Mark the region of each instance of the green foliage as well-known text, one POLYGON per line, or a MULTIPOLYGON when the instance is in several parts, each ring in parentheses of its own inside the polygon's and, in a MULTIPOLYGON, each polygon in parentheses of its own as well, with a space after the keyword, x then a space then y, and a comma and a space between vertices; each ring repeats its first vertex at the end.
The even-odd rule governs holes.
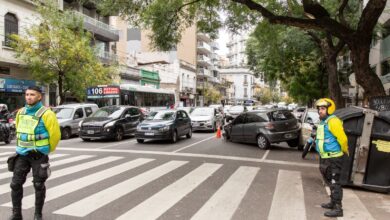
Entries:
POLYGON ((38 7, 38 12, 42 18, 36 18, 43 22, 31 26, 25 31, 29 38, 17 35, 12 36, 14 41, 12 45, 16 52, 16 56, 22 60, 27 66, 35 80, 47 84, 53 83, 57 84, 60 89, 60 98, 63 99, 66 92, 81 100, 86 96, 85 88, 95 85, 110 83, 112 75, 115 69, 106 67, 97 59, 94 49, 89 45, 92 39, 89 33, 84 31, 81 20, 73 14, 69 12, 59 12, 55 5, 47 3, 38 7))
POLYGON ((220 92, 213 88, 207 88, 204 93, 205 103, 219 103, 219 101, 220 101, 222 97, 220 93, 220 92))
POLYGON ((310 38, 301 31, 295 28, 276 25, 270 25, 267 21, 260 22, 256 29, 247 43, 246 51, 248 56, 248 63, 252 71, 259 75, 264 75, 266 81, 271 82, 278 80, 282 81, 282 86, 286 89, 291 97, 300 102, 306 103, 313 99, 320 97, 324 92, 322 88, 327 84, 323 73, 322 56, 318 48, 310 38))

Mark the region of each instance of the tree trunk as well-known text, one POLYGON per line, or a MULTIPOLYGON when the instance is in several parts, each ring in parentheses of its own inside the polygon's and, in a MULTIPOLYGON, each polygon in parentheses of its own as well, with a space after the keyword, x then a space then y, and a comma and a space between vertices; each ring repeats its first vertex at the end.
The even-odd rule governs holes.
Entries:
POLYGON ((352 68, 355 74, 355 78, 357 83, 362 87, 364 91, 365 97, 369 98, 375 96, 382 96, 386 95, 383 85, 377 74, 372 71, 369 64, 369 60, 370 44, 366 45, 360 41, 357 40, 352 42, 348 43, 348 45, 351 51, 351 57, 353 64, 352 68))
POLYGON ((345 102, 343 96, 342 98, 342 93, 338 77, 337 66, 336 56, 325 55, 325 60, 326 68, 328 75, 328 89, 330 98, 335 102, 337 108, 341 108, 345 107, 345 102))
POLYGON ((58 76, 58 87, 60 100, 60 104, 63 104, 64 100, 63 84, 63 74, 60 72, 58 76))

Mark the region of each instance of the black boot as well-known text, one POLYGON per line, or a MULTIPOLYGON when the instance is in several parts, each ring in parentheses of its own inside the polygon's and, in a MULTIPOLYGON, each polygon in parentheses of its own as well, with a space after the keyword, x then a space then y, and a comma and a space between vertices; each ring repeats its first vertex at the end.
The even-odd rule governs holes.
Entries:
POLYGON ((321 206, 322 208, 329 209, 333 209, 334 207, 334 203, 332 202, 328 202, 330 203, 322 203, 321 206))
POLYGON ((342 208, 340 204, 335 204, 333 209, 324 213, 325 216, 330 217, 341 217, 343 216, 343 212, 342 208))
POLYGON ((34 216, 34 220, 42 220, 43 218, 42 217, 42 213, 35 213, 34 216))
POLYGON ((21 208, 13 208, 12 213, 12 214, 9 219, 10 220, 21 220, 23 219, 22 215, 22 211, 21 208))

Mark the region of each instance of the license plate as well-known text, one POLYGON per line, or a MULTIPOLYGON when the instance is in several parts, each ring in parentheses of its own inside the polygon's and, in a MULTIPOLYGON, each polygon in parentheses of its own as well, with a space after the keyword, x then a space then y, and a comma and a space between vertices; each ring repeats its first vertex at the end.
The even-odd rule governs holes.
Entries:
POLYGON ((87 134, 94 134, 94 130, 87 130, 87 134))
POLYGON ((153 136, 155 134, 153 133, 145 133, 146 136, 153 136))

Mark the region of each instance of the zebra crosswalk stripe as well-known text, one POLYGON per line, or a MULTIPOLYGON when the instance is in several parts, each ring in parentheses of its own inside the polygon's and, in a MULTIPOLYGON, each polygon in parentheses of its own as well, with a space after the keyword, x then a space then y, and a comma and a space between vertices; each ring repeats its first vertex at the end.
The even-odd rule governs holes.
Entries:
POLYGON ((278 220, 282 219, 301 220, 306 220, 306 214, 304 200, 304 195, 301 176, 301 172, 295 171, 279 170, 276 186, 274 194, 270 211, 268 216, 268 220, 278 220))
MULTIPOLYGON (((53 166, 57 166, 66 164, 77 161, 93 157, 95 156, 89 155, 81 155, 79 156, 73 157, 65 159, 52 162, 50 162, 50 165, 53 166)), ((0 174, 0 180, 3 179, 8 178, 13 176, 13 173, 11 172, 6 172, 8 173, 4 173, 0 174)))
MULTIPOLYGON (((71 174, 75 173, 92 168, 98 166, 123 158, 124 157, 106 157, 100 159, 84 163, 74 166, 58 170, 55 170, 49 178, 48 180, 52 180, 61 177, 71 174)), ((0 194, 6 193, 11 191, 10 186, 9 188, 9 183, 1 185, 0 186, 0 194)), ((24 183, 24 187, 27 187, 33 185, 33 181, 32 183, 33 178, 31 177, 27 179, 25 185, 24 183)))
POLYGON ((256 175, 260 169, 256 167, 252 167, 240 166, 230 177, 219 189, 203 206, 191 219, 195 220, 210 219, 231 219, 235 211, 239 205, 242 199, 245 195, 256 175))
MULTIPOLYGON (((55 154, 52 156, 50 156, 50 159, 57 158, 69 155, 67 154, 55 154)), ((1 164, 0 166, 0 170, 1 169, 7 168, 8 165, 6 164, 1 164)))
POLYGON ((209 177, 217 170, 223 165, 221 164, 204 163, 200 166, 183 177, 165 188, 159 192, 143 202, 134 208, 117 218, 117 220, 142 219, 145 220, 152 219, 156 219, 170 208, 198 186, 209 177))
POLYGON ((92 212, 129 193, 148 183, 149 183, 174 170, 189 162, 185 161, 171 161, 146 172, 127 180, 106 189, 65 207, 54 212, 54 214, 60 214, 79 217, 84 217, 92 212))
MULTIPOLYGON (((140 166, 150 162, 155 159, 151 159, 139 158, 141 159, 136 159, 101 171, 78 179, 65 183, 49 189, 46 193, 46 197, 45 202, 47 202, 83 188, 122 173, 140 166)), ((23 208, 28 209, 34 207, 35 198, 35 194, 27 196, 23 199, 23 208)), ((12 207, 12 203, 8 203, 1 205, 3 206, 12 207)))
POLYGON ((14 153, 15 152, 2 152, 1 154, 0 152, 0 156, 7 155, 14 153))

